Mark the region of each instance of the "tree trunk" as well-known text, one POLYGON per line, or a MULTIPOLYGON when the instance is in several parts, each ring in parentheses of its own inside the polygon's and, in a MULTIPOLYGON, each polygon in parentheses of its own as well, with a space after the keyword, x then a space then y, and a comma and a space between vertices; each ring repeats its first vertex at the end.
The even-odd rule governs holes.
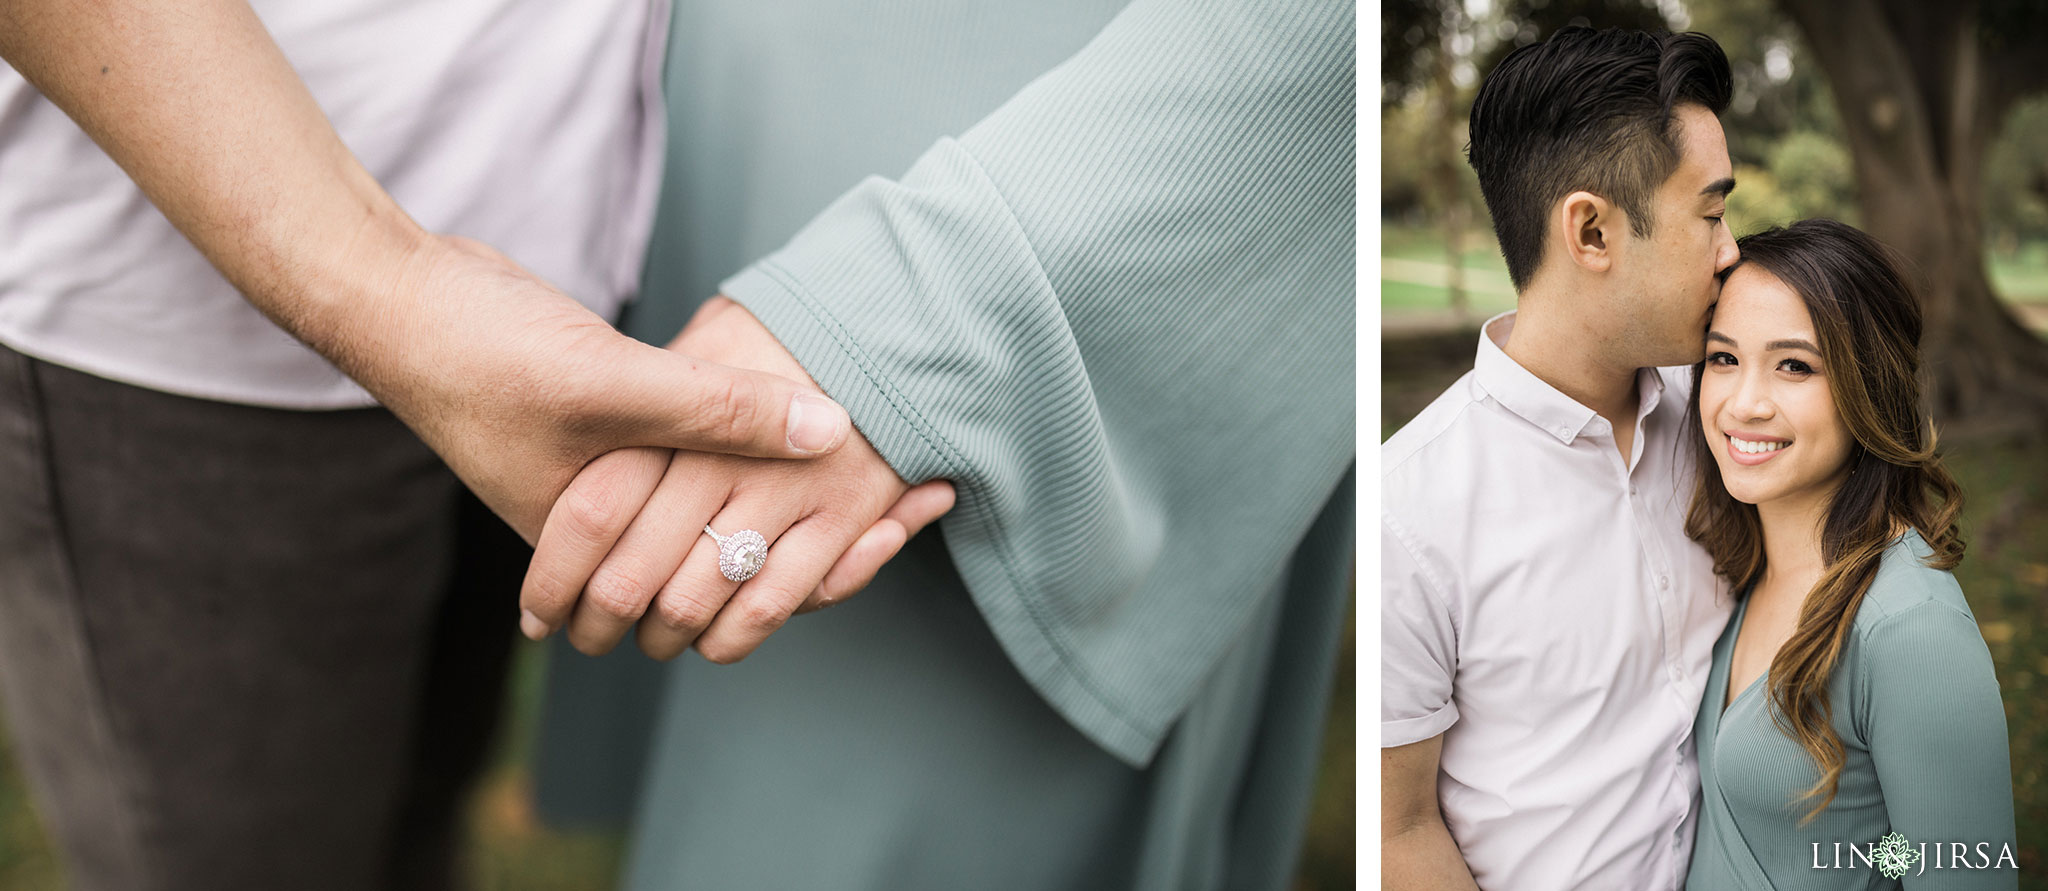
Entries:
POLYGON ((1457 89, 1452 76, 1455 37, 1462 28, 1462 11, 1455 2, 1445 4, 1432 70, 1432 122, 1437 143, 1431 165, 1433 185, 1439 195, 1447 263, 1445 284, 1451 309, 1462 324, 1470 315, 1462 262, 1462 237, 1466 224, 1458 181, 1461 158, 1458 136, 1457 89))
POLYGON ((1930 4, 1887 3, 1875 0, 1779 0, 1797 24, 1828 77, 1852 153, 1866 230, 1905 256, 1921 279, 1925 328, 1922 342, 1930 407, 1946 424, 2048 427, 2048 343, 2026 329, 1996 297, 1987 273, 1982 233, 1981 170, 1985 153, 2015 96, 1986 86, 1989 76, 1978 41, 1977 3, 1964 0, 1930 4))

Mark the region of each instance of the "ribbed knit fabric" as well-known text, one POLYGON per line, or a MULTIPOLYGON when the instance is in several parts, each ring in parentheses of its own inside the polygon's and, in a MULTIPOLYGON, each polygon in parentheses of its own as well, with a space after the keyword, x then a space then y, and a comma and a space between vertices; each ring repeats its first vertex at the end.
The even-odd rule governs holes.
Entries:
POLYGON ((699 302, 722 288, 761 319, 906 479, 954 479, 961 501, 849 602, 793 620, 738 666, 678 658, 657 692, 636 653, 587 660, 556 644, 538 788, 545 813, 588 820, 615 813, 640 790, 626 888, 1028 889, 1150 891, 1287 887, 1300 851, 1355 557, 1352 218, 1353 12, 1348 3, 890 0, 875 3, 702 1, 678 4, 668 66, 669 156, 649 267, 627 331, 666 344, 699 302), (659 714, 641 781, 611 767, 638 761, 634 715, 659 714))
POLYGON ((1831 724, 1843 743, 1844 761, 1835 799, 1810 825, 1798 823, 1813 802, 1798 799, 1820 776, 1809 754, 1779 727, 1767 672, 1728 700, 1730 655, 1747 611, 1744 601, 1716 647, 1706 693, 1696 724, 1703 803, 1687 887, 1691 891, 1730 889, 1857 889, 1902 887, 1870 865, 1870 849, 1888 834, 1899 833, 1920 858, 1905 872, 1903 886, 2010 891, 2018 881, 2016 856, 2014 807, 2005 713, 1989 652, 1953 574, 1923 565, 1932 550, 1917 531, 1910 531, 1885 552, 1827 688, 1831 724))
POLYGON ((906 480, 953 479, 960 501, 941 524, 956 567, 1002 647, 1032 685, 1077 728, 1130 764, 1145 764, 1282 572, 1353 459, 1353 11, 1349 4, 1138 0, 1075 57, 1049 72, 956 140, 940 140, 899 180, 869 179, 832 205, 781 250, 724 283, 723 290, 754 313, 852 415, 864 434, 906 480))

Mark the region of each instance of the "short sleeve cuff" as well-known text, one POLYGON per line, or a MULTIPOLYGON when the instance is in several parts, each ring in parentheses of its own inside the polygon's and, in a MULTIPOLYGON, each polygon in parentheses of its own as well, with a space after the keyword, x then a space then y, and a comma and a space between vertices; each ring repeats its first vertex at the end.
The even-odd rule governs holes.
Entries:
POLYGON ((1425 740, 1440 734, 1455 724, 1459 717, 1455 704, 1448 702, 1429 714, 1413 718, 1381 722, 1381 748, 1389 748, 1406 745, 1425 740))

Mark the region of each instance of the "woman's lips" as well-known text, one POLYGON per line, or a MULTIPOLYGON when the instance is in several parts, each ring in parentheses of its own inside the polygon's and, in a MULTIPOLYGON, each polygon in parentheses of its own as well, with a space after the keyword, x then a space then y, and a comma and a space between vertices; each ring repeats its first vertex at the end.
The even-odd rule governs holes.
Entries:
POLYGON ((1741 465, 1748 466, 1756 466, 1770 460, 1793 445, 1789 442, 1764 442, 1753 444, 1769 447, 1768 451, 1752 452, 1744 452, 1737 444, 1747 441, 1724 434, 1726 451, 1732 460, 1741 465))

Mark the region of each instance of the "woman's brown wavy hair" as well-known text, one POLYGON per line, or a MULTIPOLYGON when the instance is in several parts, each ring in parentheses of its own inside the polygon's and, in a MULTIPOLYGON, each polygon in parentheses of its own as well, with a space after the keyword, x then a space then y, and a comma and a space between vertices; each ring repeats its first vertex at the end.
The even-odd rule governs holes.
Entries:
MULTIPOLYGON (((1918 530, 1934 552, 1927 565, 1946 570, 1958 565, 1965 549, 1956 524, 1962 501, 1960 489, 1938 459, 1934 426, 1920 407, 1921 304, 1898 256, 1861 230, 1832 220, 1810 219, 1740 238, 1741 258, 1733 269, 1748 265, 1770 273, 1802 297, 1817 335, 1830 394, 1852 437, 1848 474, 1830 499, 1820 537, 1824 574, 1803 602, 1795 630, 1768 666, 1774 722, 1810 754, 1821 779, 1795 800, 1819 799, 1802 818, 1802 826, 1823 811, 1835 797, 1845 754, 1832 725, 1827 686, 1883 553, 1906 525, 1918 530)), ((1745 596, 1767 567, 1758 510, 1730 496, 1700 423, 1699 402, 1703 365, 1695 367, 1688 421, 1698 478, 1685 530, 1712 555, 1716 571, 1745 596)))

